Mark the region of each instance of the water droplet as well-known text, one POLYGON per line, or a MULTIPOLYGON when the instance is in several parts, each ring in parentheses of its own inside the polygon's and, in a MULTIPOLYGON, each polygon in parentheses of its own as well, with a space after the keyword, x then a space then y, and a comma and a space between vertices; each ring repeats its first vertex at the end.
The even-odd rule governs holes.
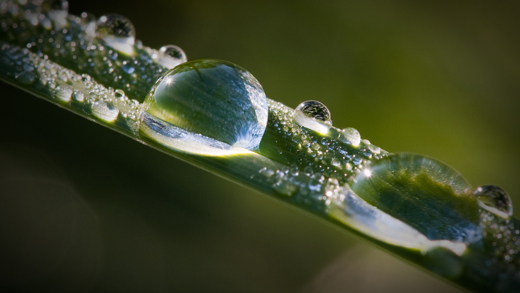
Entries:
POLYGON ((96 33, 98 37, 104 40, 107 45, 119 51, 130 55, 134 53, 133 48, 135 41, 135 30, 133 25, 130 20, 123 16, 118 14, 108 14, 100 17, 97 22, 96 27, 96 33))
POLYGON ((266 167, 262 168, 259 172, 261 174, 265 176, 266 177, 270 177, 274 175, 275 173, 275 171, 266 167))
POLYGON ((352 190, 370 204, 412 226, 431 240, 447 240, 466 243, 478 240, 482 237, 482 231, 479 225, 479 218, 478 205, 474 197, 470 193, 471 186, 459 173, 450 167, 436 160, 418 155, 408 154, 397 154, 372 162, 366 167, 359 170, 352 182, 352 190))
POLYGON ((56 98, 64 102, 66 102, 70 101, 73 91, 71 87, 67 86, 57 86, 55 89, 55 94, 56 98))
POLYGON ((341 131, 341 134, 339 138, 339 139, 344 142, 352 145, 356 147, 360 145, 361 140, 360 133, 354 128, 346 128, 341 131))
POLYGON ((115 98, 117 99, 121 99, 125 97, 125 93, 124 91, 120 89, 116 89, 114 93, 115 98))
POLYGON ((273 189, 278 193, 281 195, 286 196, 291 196, 300 188, 296 184, 286 179, 283 179, 273 185, 273 189))
POLYGON ((331 124, 332 124, 330 112, 326 106, 322 103, 318 101, 306 101, 299 104, 294 111, 293 117, 296 122, 297 123, 302 126, 316 131, 323 134, 328 132, 331 124))
POLYGON ((123 63, 122 68, 127 74, 131 74, 135 72, 135 67, 134 67, 129 63, 126 61, 124 62, 123 63))
POLYGON ((178 65, 187 61, 186 55, 182 49, 177 46, 173 45, 167 45, 162 47, 161 47, 157 56, 157 62, 163 66, 167 68, 172 68, 178 65))
POLYGON ((102 102, 97 102, 92 105, 92 112, 94 116, 98 118, 107 122, 111 122, 115 121, 119 114, 119 110, 110 103, 105 102, 101 101, 102 102))
POLYGON ((503 218, 507 218, 513 214, 513 208, 511 200, 508 194, 504 190, 497 186, 491 185, 485 185, 477 188, 474 193, 477 197, 478 202, 481 207, 489 211, 494 214, 499 216, 503 218))
MULTIPOLYGON (((230 62, 218 60, 198 60, 184 63, 168 71, 157 81, 144 103, 145 111, 141 117, 140 132, 151 138, 168 136, 186 141, 191 140, 203 144, 216 146, 214 142, 220 142, 222 148, 239 147, 252 150, 257 148, 261 140, 267 124, 267 99, 261 86, 251 74, 242 68, 230 62), (183 129, 183 137, 178 137, 176 128, 183 129), (161 129, 157 128, 158 123, 166 127, 161 129)), ((171 147, 178 148, 183 147, 180 141, 168 140, 171 147)))
POLYGON ((73 94, 73 99, 77 101, 82 102, 84 101, 84 93, 80 91, 76 90, 75 90, 73 94))

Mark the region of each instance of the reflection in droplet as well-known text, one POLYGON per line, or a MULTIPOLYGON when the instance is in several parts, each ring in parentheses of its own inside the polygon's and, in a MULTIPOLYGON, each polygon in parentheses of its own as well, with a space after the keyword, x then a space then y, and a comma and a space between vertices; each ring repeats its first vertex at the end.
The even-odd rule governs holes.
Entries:
POLYGON ((360 145, 361 140, 360 133, 354 128, 346 128, 341 131, 341 134, 339 138, 339 139, 356 147, 360 145))
POLYGON ((479 220, 478 204, 475 199, 470 193, 471 188, 468 182, 456 171, 450 167, 436 160, 418 155, 406 154, 390 155, 382 160, 372 161, 370 165, 360 170, 352 181, 352 188, 355 193, 372 205, 412 226, 431 240, 439 240, 444 239, 452 241, 470 243, 482 238, 482 231, 478 224, 479 220))
POLYGON ((323 134, 328 132, 329 128, 332 123, 330 112, 326 106, 322 103, 318 101, 306 101, 299 104, 294 111, 293 115, 295 122, 302 126, 313 130, 323 134))
POLYGON ((497 186, 491 185, 485 185, 477 188, 474 193, 477 197, 478 202, 481 207, 489 211, 494 214, 499 216, 503 218, 507 218, 513 214, 513 208, 511 200, 508 194, 504 190, 497 186))
POLYGON ((183 145, 189 142, 206 145, 201 151, 209 146, 223 150, 234 148, 240 148, 252 150, 257 148, 261 140, 267 124, 267 99, 261 86, 251 74, 242 68, 230 62, 218 60, 199 60, 184 63, 168 71, 153 87, 143 106, 146 110, 141 117, 140 130, 142 134, 155 140, 159 139, 169 147, 184 149, 183 145))
POLYGON ((167 68, 172 68, 178 65, 187 61, 187 57, 183 50, 179 47, 174 45, 167 45, 162 47, 161 47, 157 56, 157 62, 163 66, 167 68))
POLYGON ((454 252, 455 254, 460 255, 467 249, 465 243, 458 243, 446 240, 430 240, 423 234, 410 225, 397 218, 392 216, 387 213, 368 203, 355 193, 347 184, 337 189, 336 194, 331 200, 328 212, 330 216, 343 223, 360 231, 369 236, 389 244, 418 250, 424 252, 437 247, 444 247, 454 252))
POLYGON ((135 41, 135 30, 133 25, 130 20, 123 16, 118 14, 108 14, 100 17, 97 22, 96 33, 98 37, 104 40, 107 45, 121 52, 131 55, 133 52, 133 48, 135 41))

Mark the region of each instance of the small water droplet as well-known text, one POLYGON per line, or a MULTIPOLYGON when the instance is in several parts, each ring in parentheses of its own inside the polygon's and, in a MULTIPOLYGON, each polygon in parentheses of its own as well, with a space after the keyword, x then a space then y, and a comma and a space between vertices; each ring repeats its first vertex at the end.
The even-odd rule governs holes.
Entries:
POLYGON ((275 173, 275 171, 266 167, 262 168, 259 172, 261 174, 265 176, 266 177, 272 177, 275 173))
POLYGON ((480 206, 494 214, 499 216, 503 218, 507 218, 513 214, 513 208, 511 200, 508 194, 504 190, 497 186, 491 185, 485 185, 477 188, 474 193, 477 197, 480 206))
MULTIPOLYGON (((230 62, 218 60, 198 60, 184 63, 168 71, 157 81, 144 103, 145 112, 141 119, 140 129, 143 134, 151 138, 161 135, 174 135, 166 129, 159 130, 154 125, 160 123, 172 129, 179 128, 187 132, 184 137, 184 141, 190 140, 195 141, 196 137, 188 133, 197 134, 199 143, 206 144, 212 144, 215 140, 221 142, 223 148, 239 147, 251 150, 256 149, 260 143, 267 124, 267 99, 261 86, 251 74, 242 68, 230 62)), ((182 147, 174 141, 170 141, 170 147, 182 147)))
POLYGON ((133 48, 135 41, 135 30, 133 25, 130 20, 123 16, 118 14, 108 14, 100 17, 96 24, 96 32, 97 36, 105 41, 106 45, 129 55, 133 54, 133 48))
POLYGON ((299 104, 294 111, 293 115, 295 122, 302 126, 316 131, 320 133, 327 133, 332 123, 330 112, 326 106, 322 103, 318 101, 306 101, 299 104))
POLYGON ((125 93, 124 91, 120 89, 116 89, 114 92, 114 95, 116 99, 123 99, 125 97, 125 93))
POLYGON ((64 102, 66 102, 70 101, 73 91, 69 86, 57 86, 55 89, 55 94, 56 98, 64 102))
POLYGON ((134 67, 129 63, 125 61, 122 66, 123 72, 124 70, 127 74, 131 74, 135 72, 135 67, 134 67))
POLYGON ((299 189, 298 185, 295 184, 286 179, 283 179, 273 185, 273 189, 278 193, 284 196, 292 196, 299 189))
POLYGON ((102 101, 98 102, 97 102, 92 105, 92 112, 94 116, 98 118, 107 122, 113 122, 118 117, 119 113, 119 111, 113 104, 102 101))
POLYGON ((167 45, 162 47, 161 47, 157 56, 157 62, 161 65, 167 68, 172 68, 178 65, 187 61, 186 55, 182 49, 177 46, 173 45, 167 45))
POLYGON ((73 99, 77 101, 82 102, 84 101, 84 93, 80 91, 76 90, 75 90, 73 94, 73 99))
POLYGON ((352 145, 356 147, 360 145, 361 140, 360 133, 354 128, 350 128, 350 127, 342 130, 339 139, 344 142, 352 145))

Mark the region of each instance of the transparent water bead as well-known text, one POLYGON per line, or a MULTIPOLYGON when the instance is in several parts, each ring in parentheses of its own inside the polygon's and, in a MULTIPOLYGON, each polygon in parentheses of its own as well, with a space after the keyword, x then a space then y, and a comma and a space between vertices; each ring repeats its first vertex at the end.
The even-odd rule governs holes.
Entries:
POLYGON ((513 214, 513 208, 511 200, 508 194, 504 190, 497 186, 491 185, 485 185, 477 188, 474 193, 477 197, 478 202, 481 207, 489 211, 494 214, 499 216, 503 218, 507 218, 513 214))
POLYGON ((347 184, 338 188, 336 195, 332 200, 329 206, 329 215, 346 224, 374 238, 386 243, 407 248, 420 250, 421 252, 425 253, 437 247, 444 247, 454 252, 455 254, 460 255, 464 252, 467 246, 463 243, 458 243, 445 240, 431 240, 410 225, 368 203, 354 192, 347 184))
POLYGON ((346 128, 341 131, 340 140, 341 140, 352 145, 356 147, 360 145, 361 140, 360 133, 354 128, 346 128))
POLYGON ((299 104, 294 111, 293 117, 296 123, 302 126, 316 131, 323 134, 328 131, 332 122, 330 112, 326 106, 322 103, 318 101, 314 101, 306 101, 299 104))
POLYGON ((355 193, 372 205, 412 226, 431 240, 446 240, 469 243, 481 239, 482 231, 479 225, 479 214, 477 201, 470 193, 471 186, 459 173, 450 167, 436 160, 419 155, 407 154, 397 154, 372 162, 366 167, 360 170, 352 181, 351 187, 355 193))
POLYGON ((215 152, 215 148, 225 150, 230 150, 237 147, 244 149, 253 150, 257 148, 266 129, 268 113, 267 99, 261 85, 248 71, 230 62, 218 60, 198 60, 184 63, 166 72, 155 84, 143 105, 145 112, 141 115, 140 132, 144 135, 156 140, 168 146, 190 152, 196 152, 204 154, 222 154, 228 152, 215 152))
POLYGON ((173 45, 168 45, 161 47, 157 56, 157 63, 169 69, 187 61, 186 55, 182 49, 177 46, 173 45))
POLYGON ((118 14, 108 14, 100 17, 96 24, 96 35, 100 38, 104 40, 107 45, 119 51, 130 55, 134 52, 133 48, 135 41, 135 29, 130 20, 123 16, 118 14))
POLYGON ((58 29, 67 25, 67 18, 69 9, 69 5, 67 0, 44 0, 41 4, 41 8, 42 12, 46 13, 50 19, 54 22, 58 29))

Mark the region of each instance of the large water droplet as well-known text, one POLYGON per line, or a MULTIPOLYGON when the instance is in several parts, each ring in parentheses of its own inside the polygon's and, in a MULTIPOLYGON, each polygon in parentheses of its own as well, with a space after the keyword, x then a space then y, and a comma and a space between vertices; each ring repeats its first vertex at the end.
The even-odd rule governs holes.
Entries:
POLYGON ((507 218, 513 214, 513 208, 511 200, 508 194, 504 190, 497 186, 491 185, 485 185, 477 188, 474 193, 477 197, 478 202, 481 207, 493 213, 494 214, 504 218, 507 218))
POLYGON ((108 14, 100 17, 97 22, 96 32, 97 36, 104 40, 107 45, 121 52, 131 55, 133 52, 133 48, 135 41, 135 30, 133 25, 130 20, 123 16, 118 14, 108 14))
POLYGON ((478 204, 470 192, 471 186, 459 173, 450 167, 436 160, 418 155, 406 154, 399 154, 390 156, 380 160, 371 162, 369 166, 360 170, 353 181, 352 186, 353 191, 370 204, 410 225, 425 235, 428 239, 435 240, 443 239, 452 241, 469 243, 481 238, 481 230, 478 225, 479 219, 478 204))
MULTIPOLYGON (((228 149, 233 146, 252 150, 257 148, 261 140, 267 124, 267 99, 261 86, 255 78, 246 70, 230 62, 218 60, 198 60, 184 63, 168 71, 157 81, 144 103, 145 112, 141 116, 140 130, 142 134, 169 146, 175 148, 194 153, 194 149, 186 149, 186 143, 191 142, 190 147, 205 145, 213 148, 228 149)), ((199 152, 209 154, 209 148, 197 148, 199 152)))
POLYGON ((167 45, 160 48, 159 53, 157 57, 157 62, 163 66, 167 68, 172 68, 178 65, 187 61, 187 59, 186 55, 182 49, 177 46, 173 45, 167 45))
POLYGON ((329 129, 331 124, 332 124, 330 112, 326 106, 322 103, 318 101, 306 101, 299 104, 294 111, 294 119, 298 124, 302 126, 316 131, 320 133, 326 133, 329 129))

